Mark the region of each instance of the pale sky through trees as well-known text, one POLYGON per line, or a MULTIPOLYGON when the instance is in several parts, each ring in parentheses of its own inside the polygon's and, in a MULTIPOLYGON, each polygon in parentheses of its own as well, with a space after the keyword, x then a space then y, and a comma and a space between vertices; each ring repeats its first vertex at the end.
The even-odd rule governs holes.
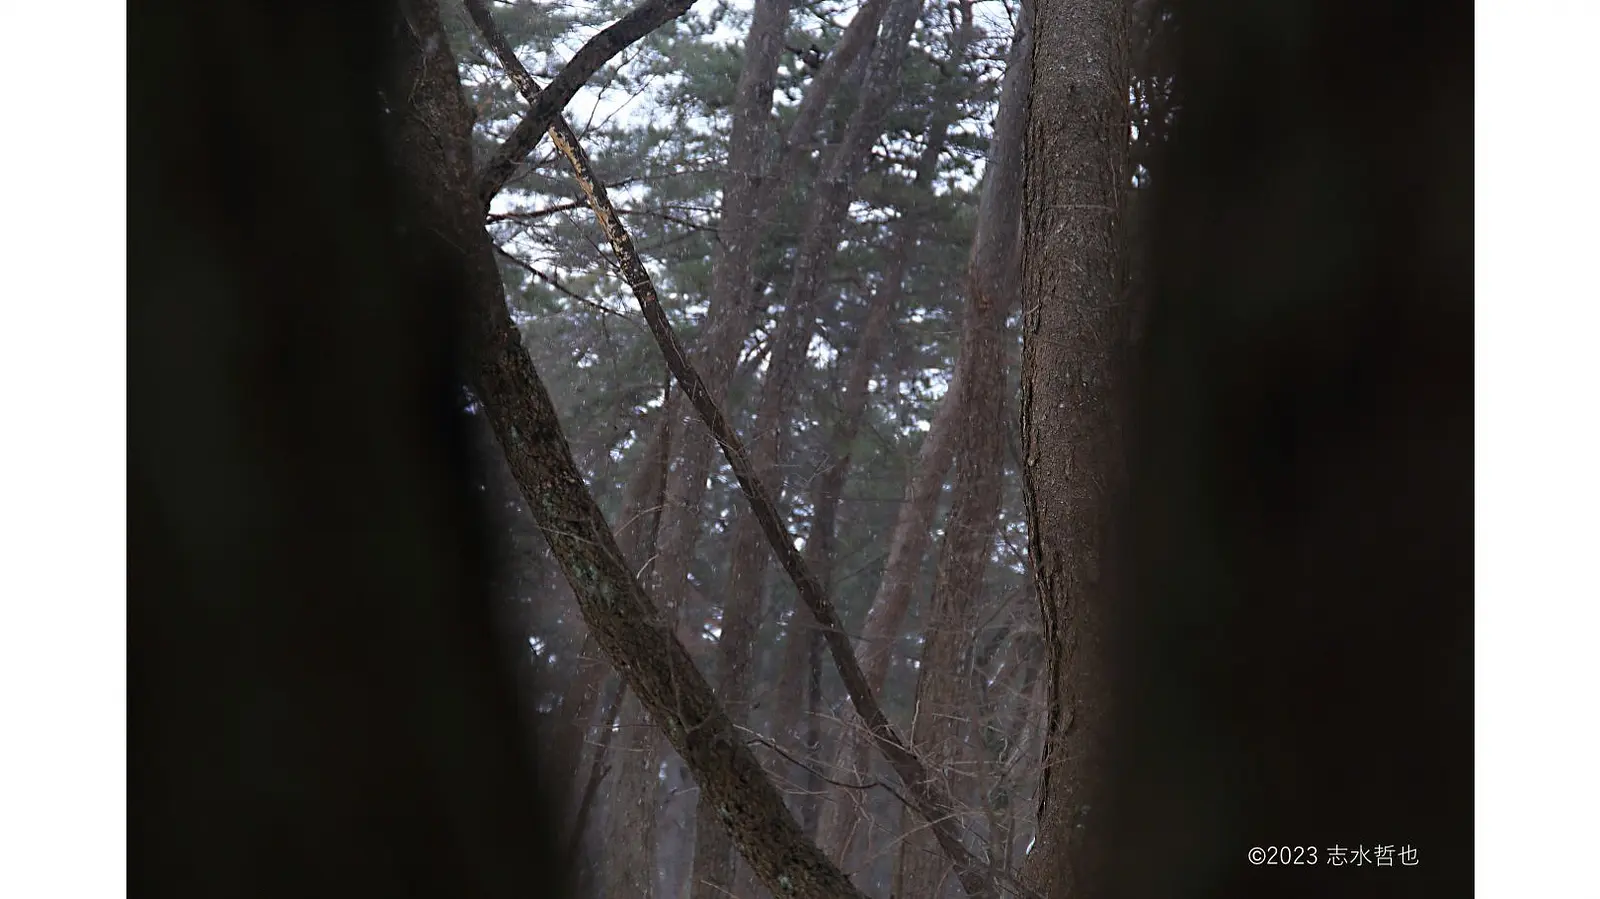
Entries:
MULTIPOLYGON (((616 84, 612 72, 638 70, 629 64, 647 50, 643 44, 628 49, 579 91, 565 111, 567 120, 580 135, 601 127, 636 128, 669 116, 666 93, 677 79, 673 76, 652 75, 642 89, 626 90, 616 84)), ((519 58, 541 82, 608 22, 595 27, 573 27, 547 53, 530 46, 519 47, 519 58)), ((974 22, 980 30, 1008 41, 1012 26, 1011 10, 1001 0, 978 0, 973 7, 974 22)), ((535 195, 508 187, 494 198, 489 212, 499 214, 545 208, 567 198, 535 195)), ((731 14, 715 25, 710 40, 734 46, 744 38, 751 6, 748 0, 730 0, 731 14)), ((905 381, 894 386, 903 393, 913 393, 932 404, 949 386, 949 371, 932 367, 918 373, 923 385, 905 381)), ((981 154, 970 159, 971 171, 944 172, 934 184, 935 193, 947 193, 952 187, 974 191, 982 177, 984 162, 981 154)), ((560 278, 573 274, 559 268, 556 261, 542 259, 548 249, 531 236, 522 233, 505 246, 523 259, 541 260, 541 266, 560 278)), ((951 133, 988 134, 993 106, 992 98, 986 109, 974 116, 959 118, 951 127, 951 133)), ((820 334, 814 337, 807 353, 814 367, 822 369, 832 364, 837 353, 820 334)), ((638 313, 624 289, 615 296, 593 296, 588 299, 631 319, 638 313)), ((467 86, 504 78, 498 67, 462 65, 462 79, 467 86)), ((647 197, 647 185, 620 185, 609 192, 622 209, 647 197)), ((701 316, 707 311, 704 302, 685 297, 676 301, 665 292, 668 308, 676 315, 701 316)), ((501 139, 517 124, 517 116, 478 123, 480 130, 501 139)), ((716 4, 710 0, 700 0, 685 14, 708 24, 716 4)), ((709 134, 718 123, 706 116, 690 114, 681 119, 702 134, 709 134)), ((849 24, 860 5, 842 2, 830 20, 841 26, 849 24)), ((653 277, 661 280, 664 272, 646 251, 642 256, 653 277)), ((534 152, 534 159, 553 160, 553 151, 547 140, 534 152)), ((558 8, 580 12, 603 8, 592 4, 562 3, 558 8)), ((913 307, 902 313, 912 323, 924 322, 925 310, 913 307)), ((587 208, 564 213, 579 223, 593 221, 587 208)), ((774 94, 774 104, 792 106, 796 103, 779 91, 774 94)), ((924 417, 910 423, 918 431, 927 432, 932 424, 924 417)), ((793 54, 785 54, 779 72, 792 72, 793 54)), ((998 62, 985 77, 997 79, 1002 72, 998 62)), ((660 405, 659 397, 646 401, 649 409, 660 405)), ((795 10, 797 24, 806 10, 795 10)), ((763 360, 755 371, 764 372, 767 364, 763 360)), ((873 391, 883 386, 874 378, 873 391)))

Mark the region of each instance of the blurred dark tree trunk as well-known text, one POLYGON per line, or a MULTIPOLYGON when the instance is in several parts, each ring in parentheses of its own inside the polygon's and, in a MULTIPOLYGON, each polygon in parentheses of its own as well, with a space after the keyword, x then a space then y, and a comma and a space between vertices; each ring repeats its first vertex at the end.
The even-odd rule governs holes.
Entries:
MULTIPOLYGON (((1046 367, 1037 355, 1026 387, 1033 423, 1082 407, 1047 405, 1044 384, 1110 386, 1107 415, 1127 417, 1029 449, 1036 555, 1045 596, 1052 595, 1051 553, 1099 577, 1060 581, 1052 751, 1043 838, 1034 862, 1059 897, 1469 896, 1472 889, 1472 539, 1471 26, 1466 6, 1434 2, 1379 8, 1319 1, 1220 3, 1166 3, 1175 63, 1172 130, 1149 157, 1155 169, 1134 259, 1149 260, 1144 335, 1125 379, 1101 381, 1097 362, 1117 355, 1078 344, 1046 367), (1050 497, 1096 497, 1108 514, 1071 528, 1042 519, 1050 497), (1111 525, 1112 541, 1091 553, 1073 544, 1089 525, 1111 525), (1251 850, 1272 845, 1311 864, 1267 864, 1251 850), (1104 452, 1121 433, 1126 487, 1104 452), (1047 494, 1035 469, 1054 464, 1059 482, 1047 494)), ((1030 167, 1028 265, 1045 275, 1073 260, 1099 264, 1108 254, 1051 225, 1050 207, 1069 209, 1083 152, 1030 167)), ((1036 55, 1035 136, 1075 94, 1069 82, 1047 91, 1043 77, 1058 61, 1036 55)), ((1040 49, 1083 39, 1083 22, 1041 2, 1040 49)))
POLYGON ((1113 673, 1124 715, 1111 735, 1110 802, 1095 854, 1105 859, 1098 881, 1126 896, 1466 896, 1472 892, 1472 40, 1470 7, 1442 2, 1380 7, 1300 0, 1295 2, 1175 3, 1178 117, 1152 186, 1150 312, 1138 363, 1130 461, 1129 591, 1119 615, 1113 673), (1246 852, 1274 842, 1315 848, 1317 866, 1250 865, 1246 852), (1334 847, 1390 849, 1393 867, 1327 868, 1334 847), (1418 853, 1408 868, 1397 857, 1408 846, 1418 853))
POLYGON ((563 894, 556 802, 544 802, 536 788, 527 697, 514 675, 528 644, 491 600, 486 511, 465 413, 458 342, 469 297, 464 257, 429 231, 415 182, 390 165, 394 120, 380 100, 406 97, 404 25, 396 3, 364 2, 286 6, 222 1, 202 5, 136 2, 130 9, 129 174, 129 889, 140 896, 267 897, 322 894, 523 897, 537 883, 551 896, 563 894))

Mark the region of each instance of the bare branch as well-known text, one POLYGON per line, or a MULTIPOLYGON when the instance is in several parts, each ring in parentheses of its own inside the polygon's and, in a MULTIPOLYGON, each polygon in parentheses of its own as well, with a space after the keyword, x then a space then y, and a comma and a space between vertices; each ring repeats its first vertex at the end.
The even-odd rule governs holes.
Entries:
POLYGON ((833 603, 797 549, 768 490, 757 478, 747 451, 688 358, 659 301, 655 287, 602 184, 596 178, 584 150, 568 128, 551 128, 552 139, 559 151, 567 157, 616 254, 625 278, 675 378, 719 443, 767 539, 821 629, 850 698, 874 740, 904 784, 913 808, 926 820, 945 854, 950 858, 969 896, 988 897, 999 895, 990 869, 965 848, 955 820, 953 798, 893 727, 879 705, 856 658, 833 603))
POLYGON ((531 264, 496 244, 495 249, 497 254, 514 264, 567 297, 602 313, 622 319, 635 327, 639 327, 638 323, 626 314, 610 308, 594 300, 584 297, 567 287, 554 277, 536 268, 531 264))
POLYGON ((464 0, 473 20, 519 90, 531 103, 529 111, 477 176, 477 194, 485 208, 510 179, 520 164, 537 145, 541 136, 558 123, 565 125, 560 114, 582 86, 613 57, 668 22, 681 16, 693 5, 693 0, 648 0, 590 39, 544 89, 539 89, 520 62, 511 64, 516 58, 512 48, 494 25, 484 0, 464 0))
POLYGON ((518 211, 488 215, 487 220, 492 222, 509 220, 522 221, 540 218, 566 211, 576 209, 586 205, 581 199, 557 204, 552 206, 534 210, 518 211))
MULTIPOLYGON (((863 894, 806 837, 752 752, 738 737, 733 724, 679 638, 632 573, 611 530, 574 463, 550 399, 505 311, 503 291, 492 265, 479 265, 475 292, 474 359, 477 386, 519 485, 574 590, 592 634, 660 725, 670 743, 694 773, 705 802, 712 803, 750 865, 773 892, 802 899, 864 899, 863 894)), ((525 91, 538 90, 498 33, 481 0, 468 0, 478 24, 525 91)), ((425 68, 431 91, 454 98, 423 98, 424 108, 441 106, 444 114, 466 119, 458 87, 425 68)), ((434 142, 413 139, 402 144, 421 156, 421 165, 450 174, 451 154, 434 142)), ((466 209, 477 197, 462 197, 449 222, 458 232, 468 230, 466 209)), ((558 117, 550 130, 558 148, 567 147, 571 130, 558 117)), ((623 270, 632 272, 642 265, 630 246, 623 270)), ((478 219, 476 240, 489 241, 478 219)), ((421 0, 413 0, 423 13, 433 11, 421 0)), ((482 259, 493 262, 486 247, 482 259)))

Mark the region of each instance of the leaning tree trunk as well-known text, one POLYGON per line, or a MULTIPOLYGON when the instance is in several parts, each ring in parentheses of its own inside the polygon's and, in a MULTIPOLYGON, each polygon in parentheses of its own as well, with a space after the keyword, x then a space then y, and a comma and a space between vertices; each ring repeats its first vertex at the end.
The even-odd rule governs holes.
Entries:
MULTIPOLYGON (((901 63, 922 7, 922 0, 894 0, 886 13, 880 41, 871 55, 859 105, 851 114, 842 139, 830 154, 815 196, 807 206, 805 226, 785 299, 785 318, 773 337, 774 347, 756 421, 756 432, 749 442, 752 466, 762 481, 781 491, 782 479, 778 465, 785 447, 786 414, 815 329, 814 305, 837 252, 839 230, 887 111, 897 94, 901 63)), ((746 512, 739 514, 731 558, 720 645, 721 675, 718 692, 736 723, 744 723, 752 687, 747 677, 759 623, 761 587, 771 551, 755 518, 746 512)), ((692 894, 697 899, 720 899, 732 889, 734 866, 726 831, 716 825, 716 812, 704 805, 696 812, 697 832, 692 894)), ((804 824, 814 834, 814 812, 804 824)))
POLYGON ((675 633, 635 575, 577 469, 547 393, 507 313, 503 289, 473 183, 469 143, 471 115, 462 96, 457 71, 439 25, 437 7, 429 0, 406 0, 409 33, 399 35, 412 88, 405 97, 392 98, 401 121, 397 154, 428 208, 427 232, 437 235, 435 250, 465 255, 464 288, 470 292, 468 339, 473 385, 484 406, 520 488, 566 576, 595 639, 693 773, 705 800, 714 803, 737 845, 764 883, 778 895, 822 899, 861 896, 848 879, 808 841, 675 633))
MULTIPOLYGON (((740 350, 758 311, 751 297, 757 256, 771 222, 770 209, 786 190, 817 141, 817 122, 849 69, 870 43, 891 0, 870 0, 858 12, 805 93, 774 164, 768 145, 774 80, 790 10, 789 0, 758 1, 746 45, 746 56, 730 114, 732 120, 721 218, 714 250, 711 292, 706 319, 708 335, 697 356, 697 364, 716 404, 722 406, 740 350)), ((658 567, 663 603, 669 616, 677 614, 687 592, 687 574, 702 532, 701 507, 716 445, 701 423, 688 414, 676 443, 681 455, 672 472, 664 514, 662 547, 658 567)), ((677 412, 688 412, 687 403, 673 404, 677 412)))
MULTIPOLYGON (((941 544, 917 684, 913 742, 937 769, 972 771, 963 721, 972 704, 965 663, 973 635, 971 626, 999 519, 1005 444, 1006 317, 1017 299, 1020 264, 1019 243, 1023 112, 1030 85, 1027 57, 1032 41, 1027 8, 1023 8, 1002 86, 968 272, 969 302, 964 316, 959 367, 952 390, 959 410, 952 502, 941 544)), ((938 897, 950 875, 950 866, 908 812, 902 812, 902 830, 907 834, 898 858, 895 895, 938 897)), ((952 784, 951 795, 975 792, 952 784)))
POLYGON ((1034 84, 1026 131, 1023 243, 1024 342, 1022 381, 1023 468, 1032 560, 1050 660, 1051 691, 1039 807, 1038 842, 1024 867, 1025 882, 1049 895, 1076 897, 1083 872, 1076 856, 1091 818, 1106 705, 1100 659, 1100 624, 1114 599, 1109 550, 1111 508, 1125 474, 1117 371, 1126 323, 1120 289, 1120 214, 1129 148, 1126 0, 1036 0, 1036 38, 1032 61, 1034 84))
MULTIPOLYGON (((852 463, 851 448, 858 435, 867 406, 869 378, 877 366, 886 328, 903 295, 905 274, 923 225, 919 206, 933 197, 932 184, 947 142, 959 95, 959 77, 953 73, 940 85, 926 131, 924 147, 919 157, 910 202, 894 225, 883 283, 872 297, 860 340, 844 381, 838 417, 829 439, 827 461, 812 493, 815 516, 807 540, 808 559, 825 585, 831 583, 839 507, 852 463)), ((820 717, 818 684, 824 648, 820 633, 799 616, 790 630, 781 685, 787 695, 796 695, 803 680, 807 697, 808 729, 805 744, 812 755, 819 749, 816 728, 820 717)), ((859 790, 834 788, 825 809, 818 810, 816 819, 818 844, 848 870, 850 837, 858 820, 859 790)), ((842 734, 832 771, 861 770, 867 766, 869 742, 851 727, 842 734)), ((969 21, 953 34, 949 61, 954 68, 964 63, 971 36, 969 3, 964 9, 969 21)), ((824 793, 824 786, 814 774, 818 760, 813 759, 812 779, 808 781, 808 796, 813 802, 824 793)), ((882 693, 883 678, 872 679, 869 669, 869 682, 875 692, 882 693)), ((938 464, 934 480, 942 482, 946 466, 938 464)), ((926 491, 932 509, 938 483, 926 491)), ((938 460, 949 460, 948 452, 937 452, 938 460)))

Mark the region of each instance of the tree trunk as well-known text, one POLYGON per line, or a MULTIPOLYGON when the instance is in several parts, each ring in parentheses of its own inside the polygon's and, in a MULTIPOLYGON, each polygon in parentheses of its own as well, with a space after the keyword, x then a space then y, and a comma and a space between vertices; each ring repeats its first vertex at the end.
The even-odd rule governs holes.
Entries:
MULTIPOLYGON (((960 364, 951 399, 961 411, 954 453, 956 471, 924 637, 915 704, 914 743, 934 767, 949 770, 978 760, 968 749, 969 711, 975 706, 968 671, 975 610, 998 524, 1005 450, 1005 373, 1009 356, 1004 325, 1018 294, 1021 259, 1019 243, 1023 115, 1030 84, 1027 60, 1032 40, 1026 6, 1020 17, 1000 97, 968 273, 969 300, 963 320, 960 364)), ((902 830, 907 834, 899 856, 895 893, 906 896, 941 896, 951 868, 911 817, 902 813, 902 830)), ((951 795, 977 793, 952 783, 951 795)), ((967 778, 975 777, 975 764, 967 764, 967 778)))
MULTIPOLYGON (((750 446, 752 467, 760 479, 781 494, 783 480, 778 465, 784 451, 789 405, 815 330, 814 306, 823 280, 837 254, 839 230, 870 151, 898 91, 900 66, 924 0, 893 0, 885 15, 884 30, 871 56, 860 101, 847 122, 842 139, 829 155, 817 192, 809 206, 793 273, 785 296, 783 320, 773 338, 774 345, 750 446)), ((722 667, 719 693, 734 719, 743 724, 753 686, 747 675, 759 622, 761 588, 771 552, 757 523, 747 511, 737 514, 719 648, 722 667)), ((693 879, 694 899, 722 899, 732 886, 733 862, 725 832, 714 826, 715 813, 708 808, 697 814, 697 829, 706 828, 706 837, 696 839, 696 869, 693 879)))
POLYGON ((1025 882, 1053 896, 1078 897, 1083 879, 1077 860, 1099 777, 1106 700, 1101 672, 1101 623, 1115 590, 1109 566, 1112 506, 1125 476, 1118 369, 1126 323, 1119 277, 1120 209, 1127 174, 1128 132, 1127 8, 1125 0, 1036 0, 1036 41, 1032 61, 1034 87, 1027 125, 1023 264, 1024 340, 1022 386, 1023 466, 1032 560, 1050 661, 1051 692, 1039 810, 1039 841, 1025 867, 1025 882))
MULTIPOLYGON (((745 57, 732 107, 727 180, 723 184, 721 216, 713 251, 712 284, 706 315, 707 330, 696 361, 719 406, 725 401, 730 376, 755 315, 750 288, 755 259, 764 231, 757 196, 762 187, 775 76, 790 15, 790 0, 757 0, 745 45, 745 57)), ((657 568, 660 596, 669 619, 677 616, 686 595, 688 570, 702 531, 701 510, 714 444, 679 392, 669 414, 682 422, 676 442, 681 456, 671 471, 663 517, 663 540, 657 568)))
MULTIPOLYGON (((713 260, 713 280, 707 315, 708 333, 696 363, 717 404, 722 407, 740 349, 759 311, 751 300, 756 258, 770 221, 767 210, 780 199, 816 142, 815 125, 848 69, 871 42, 890 0, 870 0, 857 14, 804 95, 777 165, 770 165, 767 144, 775 76, 790 8, 789 0, 763 0, 755 5, 744 64, 732 109, 728 168, 730 175, 724 187, 722 214, 713 260)), ((693 415, 686 415, 677 442, 682 456, 673 469, 665 512, 663 546, 658 566, 663 602, 669 616, 676 615, 686 593, 688 569, 702 532, 701 507, 716 445, 693 415)), ((687 405, 679 402, 676 415, 687 411, 687 405)))
MULTIPOLYGON (((918 569, 931 539, 932 524, 945 472, 954 458, 955 431, 968 408, 963 397, 986 342, 964 333, 952 383, 924 440, 891 541, 891 550, 880 587, 869 610, 859 650, 872 688, 881 693, 886 681, 893 650, 910 603, 918 569)), ((1015 295, 1016 244, 1021 108, 1027 93, 1026 49, 1029 33, 1025 9, 1009 57, 1007 77, 1003 81, 991 161, 970 270, 972 299, 976 303, 983 287, 1009 309, 1015 295)), ((819 844, 848 870, 862 809, 859 796, 836 790, 819 835, 819 844)), ((865 780, 869 763, 868 744, 857 723, 842 734, 834 770, 865 780)), ((927 146, 919 164, 917 186, 927 187, 946 137, 951 108, 934 109, 927 146)), ((952 46, 952 65, 961 64, 969 34, 963 26, 952 46)), ((993 406, 1003 405, 1003 384, 977 390, 993 406)), ((914 216, 908 215, 902 239, 914 240, 914 216)), ((898 278, 885 285, 899 290, 898 278)), ((977 324, 968 312, 967 328, 977 324)), ((944 100, 953 101, 953 92, 946 91, 944 100)), ((858 409, 852 422, 859 423, 858 409)))
POLYGON ((483 403, 519 485, 566 576, 594 637, 693 773, 706 800, 714 803, 742 852, 766 884, 783 895, 826 898, 861 895, 803 835, 775 789, 721 707, 670 625, 645 593, 576 469, 548 396, 510 320, 492 248, 472 186, 468 140, 472 120, 432 2, 415 0, 406 4, 412 35, 401 40, 412 47, 413 86, 402 114, 400 160, 426 197, 434 218, 429 229, 467 257, 472 323, 469 338, 476 393, 483 403))

